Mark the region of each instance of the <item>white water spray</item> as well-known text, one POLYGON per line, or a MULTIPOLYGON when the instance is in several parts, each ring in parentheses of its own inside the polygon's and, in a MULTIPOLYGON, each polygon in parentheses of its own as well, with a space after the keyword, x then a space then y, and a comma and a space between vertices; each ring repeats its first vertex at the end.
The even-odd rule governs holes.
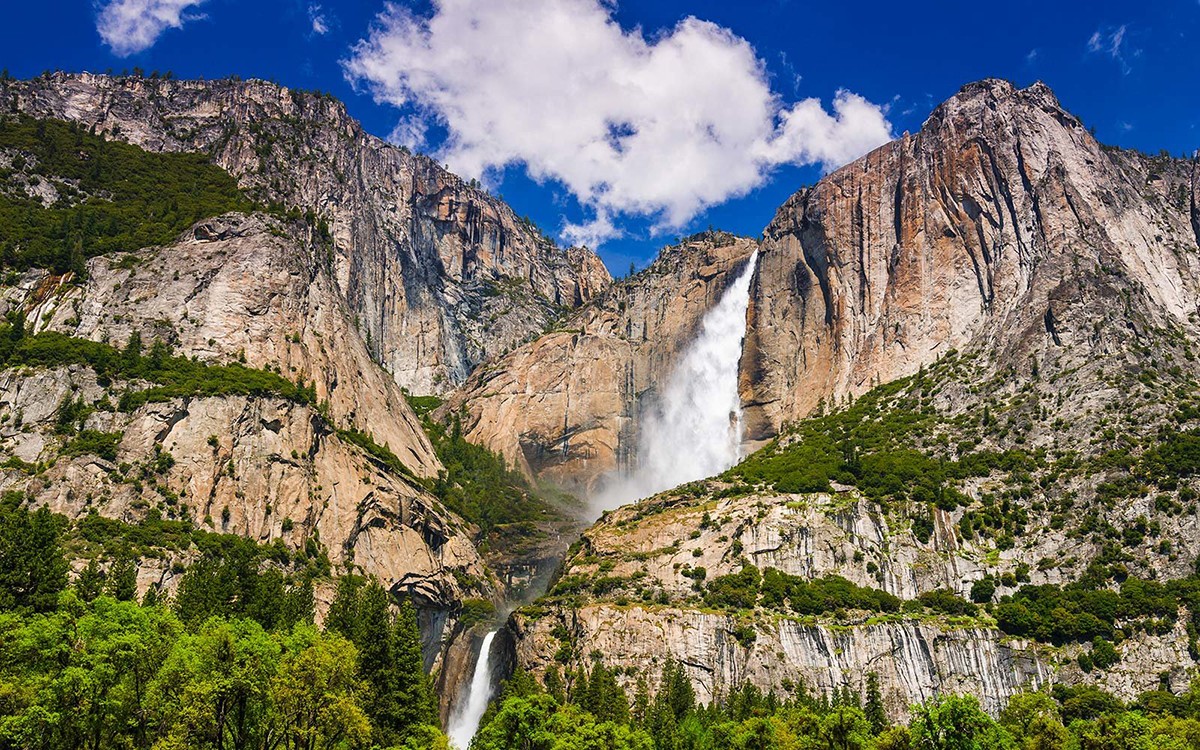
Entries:
POLYGON ((643 420, 638 440, 638 466, 629 475, 611 482, 595 498, 596 511, 611 509, 687 482, 710 477, 727 469, 739 460, 742 434, 742 414, 738 385, 738 370, 746 326, 750 285, 757 259, 757 250, 736 279, 723 294, 717 305, 704 315, 699 335, 690 345, 643 420))
POLYGON ((492 685, 489 662, 490 650, 496 631, 491 631, 484 637, 468 691, 466 703, 457 710, 449 723, 448 732, 450 743, 457 750, 466 750, 478 729, 480 721, 487 708, 492 692, 492 685))

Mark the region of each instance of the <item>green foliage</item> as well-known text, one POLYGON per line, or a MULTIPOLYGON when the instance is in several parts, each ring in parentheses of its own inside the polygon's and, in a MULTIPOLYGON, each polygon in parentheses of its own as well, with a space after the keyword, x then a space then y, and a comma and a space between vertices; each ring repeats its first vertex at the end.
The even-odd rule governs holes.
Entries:
POLYGON ((423 733, 425 727, 437 723, 437 703, 430 680, 424 670, 415 610, 407 600, 400 603, 399 612, 392 614, 393 598, 374 579, 346 576, 339 580, 335 597, 326 618, 326 628, 344 636, 356 645, 359 651, 358 675, 368 690, 367 711, 373 726, 373 739, 379 746, 398 746, 423 733))
POLYGON ((845 609, 881 612, 895 612, 900 610, 900 599, 879 589, 858 586, 839 576, 830 574, 820 578, 808 580, 769 568, 763 576, 763 604, 769 606, 776 606, 786 600, 793 612, 805 615, 818 615, 845 609))
POLYGON ((1112 643, 1096 635, 1092 642, 1092 649, 1091 658, 1094 665, 1101 670, 1107 670, 1119 661, 1119 657, 1112 643))
POLYGON ((122 437, 122 433, 116 432, 111 433, 92 430, 83 430, 64 445, 60 452, 64 456, 72 456, 93 455, 108 461, 116 461, 118 448, 122 437))
MULTIPOLYGON (((142 532, 117 522, 88 521, 80 541, 108 532, 106 541, 118 550, 105 576, 93 557, 71 589, 65 589, 67 567, 58 541, 66 521, 42 510, 30 513, 17 494, 4 497, 0 531, 0 748, 92 748, 99 750, 134 748, 278 748, 284 750, 381 747, 446 748, 445 739, 436 728, 436 704, 422 663, 415 614, 408 604, 393 616, 388 595, 372 582, 348 616, 355 622, 358 645, 337 631, 321 633, 312 626, 312 580, 291 583, 263 554, 266 549, 238 537, 210 535, 200 538, 201 558, 184 572, 174 603, 159 603, 153 587, 142 604, 136 603, 135 548, 125 540, 142 532)), ((338 602, 330 614, 346 613, 346 602, 338 602)))
POLYGON ((1158 484, 1184 477, 1194 476, 1200 473, 1200 431, 1196 430, 1184 433, 1168 431, 1162 435, 1158 444, 1146 453, 1142 462, 1146 473, 1158 484))
POLYGON ((652 700, 641 678, 632 707, 626 715, 624 698, 610 697, 610 704, 595 697, 610 694, 615 684, 609 671, 600 665, 573 673, 570 694, 564 694, 557 670, 547 671, 545 691, 521 672, 506 684, 482 723, 472 750, 588 748, 633 748, 654 750, 1040 750, 1195 747, 1200 734, 1200 683, 1181 697, 1159 692, 1144 695, 1130 707, 1094 687, 1056 687, 1053 694, 1029 693, 1015 695, 996 721, 987 715, 973 696, 944 695, 912 707, 910 724, 891 727, 884 712, 877 677, 867 675, 865 708, 862 697, 848 688, 836 691, 833 696, 813 696, 801 687, 782 699, 746 683, 707 706, 697 705, 685 669, 668 660, 652 700))
POLYGON ((18 116, 4 116, 0 118, 0 148, 19 152, 26 180, 48 183, 58 193, 58 201, 46 208, 39 198, 29 197, 13 176, 0 186, 0 260, 4 266, 48 268, 60 273, 83 273, 85 259, 112 252, 129 251, 166 243, 195 222, 224 212, 253 210, 255 206, 240 193, 233 178, 200 154, 148 152, 128 144, 93 135, 77 124, 18 116))
POLYGON ((432 435, 435 450, 445 469, 432 484, 432 491, 447 507, 478 526, 485 535, 500 525, 526 521, 555 520, 561 517, 533 489, 521 473, 510 468, 501 456, 485 448, 469 442, 463 437, 460 422, 456 417, 448 431, 435 428, 432 435))
POLYGON ((855 486, 874 499, 899 496, 931 501, 944 494, 945 469, 939 462, 902 445, 904 438, 930 418, 909 403, 896 397, 910 384, 910 378, 871 390, 845 410, 807 420, 799 424, 784 443, 777 441, 727 472, 726 478, 771 485, 778 491, 792 493, 831 491, 831 480, 855 486))
POLYGON ((996 725, 980 707, 977 699, 971 696, 948 696, 941 698, 936 698, 918 707, 910 728, 914 746, 930 750, 983 750, 1009 747, 1011 740, 1004 740, 1007 731, 996 725))
POLYGON ((61 517, 53 515, 44 506, 32 512, 22 505, 23 495, 10 492, 0 498, 0 610, 15 609, 42 612, 50 611, 55 607, 59 593, 66 587, 68 566, 61 545, 61 538, 65 523, 61 517))
POLYGON ((757 604, 762 578, 758 569, 754 565, 744 564, 740 572, 713 578, 707 585, 705 592, 705 602, 709 607, 739 610, 753 609, 757 604))
POLYGON ((495 621, 497 614, 496 606, 490 601, 485 599, 466 599, 461 602, 461 607, 459 615, 459 622, 461 627, 468 629, 477 624, 495 621))
POLYGON ((1124 576, 1117 591, 1108 586, 1115 572, 1099 564, 1092 566, 1080 581, 1062 587, 1054 585, 1022 586, 1014 596, 1004 597, 994 610, 999 629, 1009 634, 1054 643, 1109 641, 1114 637, 1117 621, 1133 622, 1142 621, 1149 628, 1156 622, 1173 622, 1181 606, 1193 613, 1200 611, 1200 575, 1163 583, 1124 576))
POLYGON ((995 579, 989 575, 973 583, 970 592, 970 596, 972 601, 978 604, 986 603, 991 601, 997 588, 995 579))
POLYGON ((182 622, 193 629, 213 617, 226 616, 253 619, 267 630, 288 629, 298 623, 312 622, 314 605, 311 580, 290 582, 278 567, 264 565, 264 549, 242 537, 213 535, 204 539, 207 548, 200 559, 189 567, 181 579, 175 598, 175 609, 182 622))
POLYGON ((442 405, 442 401, 434 396, 409 396, 408 401, 418 415, 444 469, 427 487, 447 508, 479 527, 481 537, 511 548, 520 542, 531 533, 531 527, 535 522, 563 520, 564 515, 556 504, 530 484, 523 474, 509 467, 503 457, 486 448, 469 442, 463 437, 460 416, 453 417, 448 427, 432 419, 432 412, 442 405))
MULTIPOLYGON (((157 343, 149 355, 142 355, 140 338, 134 335, 123 351, 107 344, 76 338, 53 332, 43 332, 33 336, 21 336, 0 365, 40 367, 58 367, 76 364, 86 365, 95 371, 101 383, 105 385, 115 379, 148 381, 157 385, 145 389, 125 392, 120 401, 120 409, 129 411, 149 402, 160 402, 175 398, 237 395, 252 396, 276 396, 307 404, 316 403, 313 388, 293 383, 275 373, 246 367, 237 363, 222 365, 209 364, 169 354, 164 344, 157 343)), ((78 423, 83 405, 59 409, 58 424, 65 430, 78 423)), ((107 447, 99 433, 91 438, 99 448, 107 447)))
POLYGON ((879 678, 877 672, 872 672, 867 675, 864 715, 871 727, 872 733, 877 735, 883 732, 889 725, 883 701, 879 678))
POLYGON ((377 461, 387 468, 411 479, 416 482, 415 477, 405 464, 391 451, 390 447, 380 445, 368 434, 352 428, 350 429, 340 429, 336 432, 341 439, 360 448, 377 461))
POLYGON ((714 578, 705 586, 704 599, 707 606, 720 609, 749 610, 759 606, 777 610, 789 609, 799 615, 821 615, 846 610, 864 610, 874 612, 898 612, 902 603, 897 597, 881 590, 859 586, 839 576, 830 574, 821 578, 809 580, 770 568, 760 575, 758 569, 746 563, 739 572, 714 578))

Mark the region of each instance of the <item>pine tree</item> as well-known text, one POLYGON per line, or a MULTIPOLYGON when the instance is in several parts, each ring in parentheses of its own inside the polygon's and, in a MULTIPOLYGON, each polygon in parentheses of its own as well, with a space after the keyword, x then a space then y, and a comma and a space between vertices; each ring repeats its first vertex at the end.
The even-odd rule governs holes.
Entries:
POLYGON ((383 746, 398 744, 403 722, 398 715, 403 708, 397 704, 399 696, 396 666, 396 641, 389 604, 390 597, 377 581, 372 580, 361 593, 355 637, 359 652, 359 674, 372 691, 371 699, 367 702, 377 735, 377 743, 383 746))
POLYGON ((315 604, 313 584, 311 578, 293 586, 288 592, 284 602, 282 614, 282 625, 289 629, 299 623, 313 623, 315 615, 315 604))
POLYGON ((629 722, 629 708, 627 699, 623 690, 616 681, 614 675, 600 662, 596 662, 589 677, 588 698, 587 705, 581 706, 595 716, 598 721, 629 722))
POLYGON ((695 694, 690 680, 683 666, 671 659, 664 667, 662 686, 659 693, 665 693, 666 699, 672 711, 677 722, 682 720, 695 706, 695 694))
POLYGON ((647 683, 643 677, 639 677, 637 681, 634 701, 631 712, 631 716, 633 725, 640 729, 646 728, 650 709, 650 702, 647 683))
POLYGON ((71 273, 76 281, 84 281, 87 277, 86 258, 84 252, 82 236, 76 234, 71 242, 69 251, 66 258, 65 268, 63 270, 71 273))
POLYGON ((102 592, 104 583, 104 576, 96 559, 92 558, 76 580, 75 589, 81 600, 90 603, 102 592))
POLYGON ((437 705, 429 678, 425 672, 415 611, 410 603, 404 602, 397 617, 391 612, 392 596, 373 578, 363 588, 360 581, 348 581, 344 578, 340 583, 335 600, 338 610, 331 606, 333 621, 327 616, 327 627, 347 634, 359 650, 359 674, 372 693, 367 704, 375 731, 375 741, 381 746, 401 745, 422 727, 437 724, 437 705))
POLYGON ((356 643, 359 639, 359 599, 363 581, 362 577, 347 575, 338 579, 334 598, 326 615, 324 626, 327 631, 336 632, 356 643))
POLYGON ((106 578, 106 593, 119 601, 134 601, 137 591, 137 566, 132 554, 127 548, 120 552, 111 565, 106 578))
POLYGON ((40 612, 50 611, 56 607, 58 595, 67 585, 68 565, 60 544, 61 518, 55 516, 44 506, 32 513, 20 506, 21 495, 7 494, 0 506, 0 608, 5 609, 27 607, 40 612))
POLYGON ((546 691, 559 705, 566 704, 566 699, 565 686, 560 671, 556 665, 553 665, 546 670, 543 680, 546 691))
POLYGON ((26 317, 23 311, 18 310, 11 316, 11 320, 9 334, 9 339, 14 345, 23 340, 26 335, 26 317))
POLYGON ((122 363, 123 367, 127 372, 132 371, 137 369, 141 363, 142 353, 142 341, 139 330, 134 329, 131 333, 128 339, 125 347, 122 351, 122 363))
POLYGON ((877 735, 889 726, 883 702, 878 674, 872 671, 867 677, 866 689, 865 714, 867 720, 871 726, 872 733, 877 735))
POLYGON ((651 708, 647 729, 654 742, 655 750, 679 750, 680 744, 677 728, 678 724, 675 714, 661 689, 651 708))
POLYGON ((590 699, 590 687, 587 673, 581 666, 574 671, 570 681, 569 692, 569 701, 587 710, 586 704, 590 699))
POLYGON ((438 725, 437 701, 429 676, 425 671, 415 607, 408 600, 401 603, 399 614, 395 617, 394 638, 396 645, 396 668, 401 704, 404 708, 401 718, 403 725, 410 729, 424 725, 438 725))

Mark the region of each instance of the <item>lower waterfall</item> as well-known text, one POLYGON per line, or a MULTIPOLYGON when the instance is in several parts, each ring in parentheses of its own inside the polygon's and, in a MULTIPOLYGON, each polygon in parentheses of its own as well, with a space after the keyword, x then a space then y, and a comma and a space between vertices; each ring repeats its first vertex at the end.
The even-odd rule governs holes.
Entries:
POLYGON ((638 438, 638 464, 632 472, 607 484, 593 498, 593 512, 608 510, 684 483, 713 476, 731 467, 740 458, 742 431, 738 373, 746 325, 750 287, 758 255, 757 250, 714 307, 703 316, 698 336, 687 348, 672 374, 661 388, 657 399, 643 416, 638 438))
POLYGON ((485 636, 482 642, 465 703, 458 708, 449 723, 447 731, 451 745, 458 750, 466 750, 479 727, 480 721, 488 706, 493 688, 489 660, 491 644, 498 631, 492 631, 485 636))

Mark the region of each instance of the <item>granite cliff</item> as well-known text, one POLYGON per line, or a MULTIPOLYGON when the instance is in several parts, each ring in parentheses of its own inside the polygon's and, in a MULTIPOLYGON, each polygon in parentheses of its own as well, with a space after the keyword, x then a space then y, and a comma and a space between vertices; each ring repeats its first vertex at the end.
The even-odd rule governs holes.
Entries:
POLYGON ((1106 148, 1039 83, 1022 90, 1005 81, 989 80, 968 86, 933 112, 920 131, 892 142, 791 197, 767 229, 752 299, 742 381, 750 433, 770 437, 786 422, 806 415, 820 402, 858 396, 873 385, 909 375, 950 350, 971 348, 994 355, 999 368, 1035 357, 1088 356, 1113 321, 1114 301, 1127 294, 1152 325, 1177 327, 1196 336, 1200 259, 1196 256, 1196 162, 1106 148))
POLYGON ((448 410, 465 411, 464 429, 469 438, 503 454, 529 474, 586 491, 609 472, 628 470, 635 459, 640 410, 656 395, 656 387, 665 381, 682 349, 694 336, 703 314, 712 307, 731 279, 730 272, 742 268, 756 246, 755 241, 710 231, 664 249, 648 268, 615 284, 564 321, 555 330, 480 368, 449 402, 448 410))
MULTIPOLYGON (((474 547, 469 525, 441 506, 417 480, 437 474, 440 463, 398 386, 374 363, 332 279, 322 268, 323 245, 295 241, 296 228, 270 216, 230 214, 200 223, 173 245, 90 260, 87 281, 74 285, 40 271, 29 271, 4 292, 4 310, 23 310, 30 321, 30 335, 49 331, 92 341, 127 342, 134 333, 146 341, 167 341, 174 355, 212 363, 238 362, 312 384, 316 404, 262 396, 195 395, 150 402, 128 411, 113 407, 119 396, 145 384, 104 382, 92 368, 79 364, 43 369, 13 368, 3 372, 4 451, 31 469, 4 472, 3 488, 26 490, 34 501, 75 519, 93 511, 134 524, 152 510, 166 517, 191 516, 212 530, 242 535, 266 544, 278 539, 299 550, 310 539, 324 544, 334 564, 353 563, 396 590, 412 592, 427 606, 450 607, 466 596, 497 596, 496 586, 474 547), (63 404, 80 399, 87 412, 80 429, 120 436, 110 461, 88 452, 73 456, 64 452, 71 433, 58 427, 63 404), (399 457, 409 474, 398 473, 347 438, 346 429, 370 436, 399 457)), ((171 588, 169 563, 154 582, 171 588)))
POLYGON ((91 130, 154 151, 202 152, 234 176, 253 199, 310 214, 327 226, 333 241, 332 275, 373 355, 402 386, 416 393, 444 393, 462 382, 477 364, 545 330, 554 319, 604 290, 611 278, 595 254, 583 248, 561 249, 499 199, 453 175, 427 157, 414 155, 366 133, 338 100, 255 80, 189 81, 58 73, 27 81, 8 81, 0 92, 0 110, 76 122, 91 130))
POLYGON ((1196 232, 1196 161, 1105 148, 1039 83, 1023 90, 997 80, 967 86, 935 111, 922 128, 852 163, 792 196, 766 230, 752 287, 740 378, 748 443, 770 441, 728 473, 604 515, 573 550, 548 598, 513 615, 506 643, 513 663, 539 672, 559 661, 573 666, 599 653, 631 687, 669 657, 681 663, 706 698, 727 694, 744 682, 783 692, 800 685, 830 693, 844 685, 862 691, 867 673, 878 673, 891 713, 940 691, 971 692, 996 712, 1015 691, 1054 682, 1099 684, 1126 699, 1156 687, 1184 688, 1197 666, 1195 603, 1166 604, 1152 615, 1127 603, 1097 626, 1067 600, 1106 590, 1119 599, 1152 582, 1191 581, 1200 555, 1193 446, 1197 427, 1200 242, 1196 232), (1114 663, 1093 670, 1094 637, 1118 644, 1114 663), (1036 614, 1048 600, 1060 608, 1036 614))

